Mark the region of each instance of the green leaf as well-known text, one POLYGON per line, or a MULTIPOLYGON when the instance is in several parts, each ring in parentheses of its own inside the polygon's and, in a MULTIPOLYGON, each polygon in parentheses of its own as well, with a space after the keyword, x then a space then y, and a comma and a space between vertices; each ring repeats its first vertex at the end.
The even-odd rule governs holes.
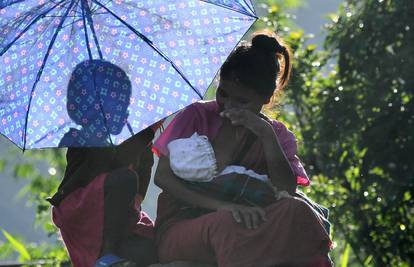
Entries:
POLYGON ((346 267, 348 266, 349 254, 350 250, 350 246, 347 242, 344 250, 344 253, 342 254, 341 261, 341 267, 346 267))
POLYGON ((25 246, 21 242, 16 239, 10 234, 6 231, 2 229, 2 232, 5 237, 15 250, 17 252, 18 252, 21 257, 21 258, 23 261, 27 261, 31 260, 31 257, 28 251, 25 246))
POLYGON ((4 160, 0 160, 0 171, 1 173, 4 169, 6 164, 6 161, 4 160))

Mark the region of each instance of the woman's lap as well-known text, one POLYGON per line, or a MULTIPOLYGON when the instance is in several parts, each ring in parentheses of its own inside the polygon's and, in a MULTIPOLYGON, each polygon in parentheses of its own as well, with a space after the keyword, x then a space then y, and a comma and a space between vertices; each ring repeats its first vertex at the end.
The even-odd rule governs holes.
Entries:
MULTIPOLYGON (((213 212, 194 219, 180 221, 170 226, 161 236, 158 251, 161 262, 168 262, 176 260, 190 260, 211 263, 217 261, 219 266, 274 266, 280 264, 293 263, 294 260, 299 258, 309 262, 322 257, 326 257, 329 249, 329 238, 320 221, 308 205, 299 199, 289 197, 265 208, 268 220, 255 230, 249 230, 235 221, 229 212, 223 211, 213 212)), ((325 266, 317 264, 313 266, 325 266)), ((305 266, 301 264, 297 266, 305 266)))

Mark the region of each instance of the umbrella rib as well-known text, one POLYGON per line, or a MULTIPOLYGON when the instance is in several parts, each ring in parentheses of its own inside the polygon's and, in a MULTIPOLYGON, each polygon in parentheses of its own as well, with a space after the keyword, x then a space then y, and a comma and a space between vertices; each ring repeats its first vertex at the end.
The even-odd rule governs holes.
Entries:
POLYGON ((256 14, 255 9, 254 11, 254 6, 252 3, 252 6, 249 5, 246 0, 243 0, 243 1, 252 13, 256 14))
POLYGON ((190 87, 200 98, 200 99, 204 99, 201 93, 196 89, 179 69, 167 56, 154 45, 151 40, 150 40, 144 35, 135 29, 130 25, 106 7, 104 6, 96 0, 93 0, 94 2, 103 8, 128 28, 144 41, 152 48, 162 57, 168 62, 172 65, 172 66, 179 74, 190 87))
POLYGON ((14 43, 26 32, 30 29, 32 25, 36 23, 38 20, 42 18, 48 13, 54 9, 59 5, 65 1, 66 0, 62 0, 57 4, 50 8, 44 12, 40 14, 24 29, 3 49, 0 53, 0 56, 3 56, 14 43))
POLYGON ((31 104, 33 97, 33 93, 36 86, 39 81, 43 71, 44 66, 45 66, 49 56, 49 53, 51 49, 64 22, 71 9, 75 2, 76 1, 72 0, 68 8, 62 18, 53 36, 49 45, 42 63, 42 65, 39 69, 37 76, 32 88, 30 95, 27 111, 25 122, 24 132, 23 137, 23 151, 25 151, 27 138, 26 134, 28 121, 31 104))
POLYGON ((101 60, 103 59, 103 55, 97 38, 95 30, 93 26, 93 21, 90 8, 88 4, 86 2, 86 17, 88 21, 90 29, 91 29, 92 35, 101 60))
POLYGON ((87 8, 85 6, 85 1, 83 0, 81 0, 81 2, 82 18, 84 31, 86 43, 86 47, 88 52, 89 58, 92 62, 93 59, 91 50, 89 44, 89 40, 87 30, 86 22, 85 17, 85 13, 84 15, 85 10, 83 9, 87 8))

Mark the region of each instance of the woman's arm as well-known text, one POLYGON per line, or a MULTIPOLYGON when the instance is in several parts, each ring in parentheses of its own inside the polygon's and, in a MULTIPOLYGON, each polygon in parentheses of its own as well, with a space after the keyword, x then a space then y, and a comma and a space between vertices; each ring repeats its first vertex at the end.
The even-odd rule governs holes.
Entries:
POLYGON ((251 207, 239 205, 223 201, 201 194, 190 189, 180 182, 178 177, 175 176, 170 167, 168 158, 161 155, 154 180, 155 184, 173 196, 189 204, 211 210, 227 210, 231 212, 235 220, 239 223, 243 222, 246 227, 250 229, 253 228, 257 228, 261 222, 266 220, 264 210, 259 207, 251 207))
POLYGON ((285 190, 292 195, 296 190, 296 178, 291 167, 287 158, 282 149, 276 134, 274 130, 272 125, 262 119, 265 124, 259 138, 261 140, 264 151, 265 156, 268 170, 271 181, 277 188, 279 190, 285 190))
POLYGON ((290 165, 282 149, 272 125, 268 122, 250 111, 245 109, 235 108, 226 110, 221 113, 222 116, 227 118, 231 121, 233 125, 239 125, 247 128, 257 135, 261 142, 263 147, 270 179, 273 185, 277 187, 278 190, 285 190, 291 194, 295 192, 296 188, 296 178, 290 165))

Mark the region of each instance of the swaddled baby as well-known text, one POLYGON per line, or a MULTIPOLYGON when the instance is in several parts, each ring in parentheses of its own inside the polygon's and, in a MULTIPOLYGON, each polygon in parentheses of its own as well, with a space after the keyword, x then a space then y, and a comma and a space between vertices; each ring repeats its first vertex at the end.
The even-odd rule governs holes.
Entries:
POLYGON ((214 150, 207 137, 194 132, 192 137, 173 140, 168 145, 169 152, 170 166, 175 175, 189 183, 194 189, 208 193, 223 200, 252 205, 265 206, 281 198, 290 195, 285 191, 278 191, 271 183, 267 175, 259 174, 242 166, 236 165, 232 165, 226 166, 223 170, 218 173, 217 162, 214 150))

